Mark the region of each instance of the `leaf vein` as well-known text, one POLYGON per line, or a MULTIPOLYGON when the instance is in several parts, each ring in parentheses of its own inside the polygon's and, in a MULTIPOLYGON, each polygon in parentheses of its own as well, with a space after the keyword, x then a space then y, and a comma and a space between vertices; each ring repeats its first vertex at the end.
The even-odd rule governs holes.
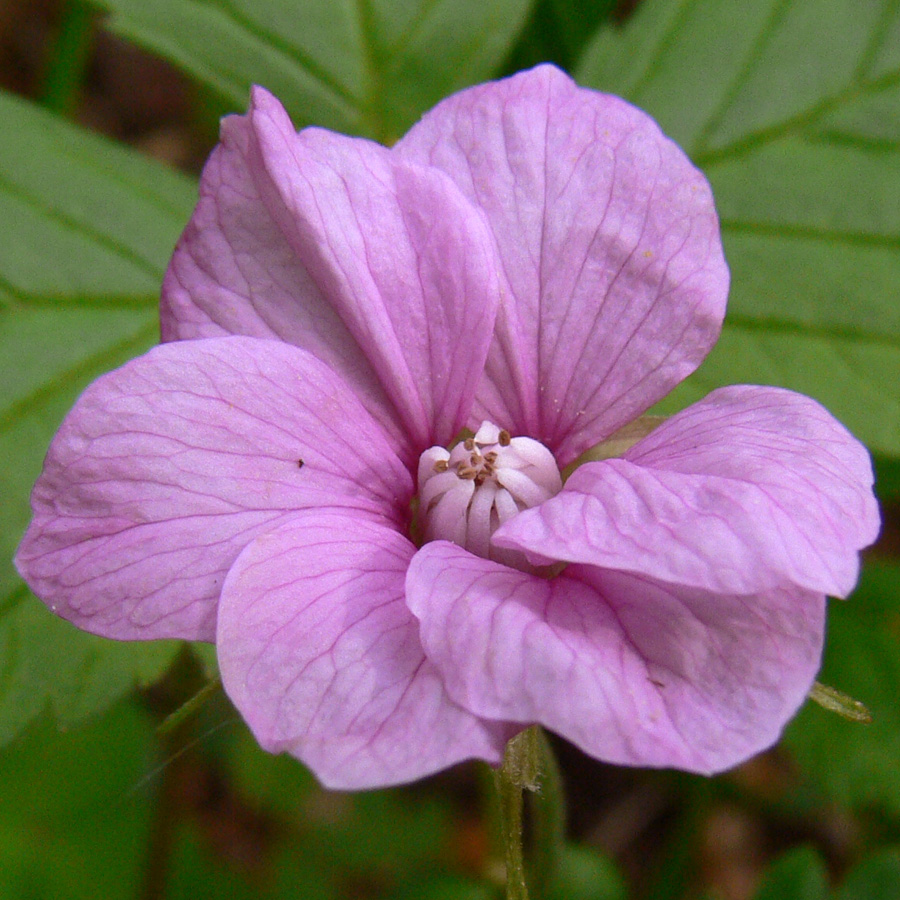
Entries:
POLYGON ((868 46, 864 50, 860 57, 859 63, 854 73, 854 81, 865 81, 868 73, 885 37, 900 8, 900 0, 887 0, 880 18, 877 24, 873 29, 868 46))
POLYGON ((216 14, 218 5, 238 25, 262 43, 267 44, 283 56, 293 61, 327 89, 332 95, 358 111, 360 102, 349 87, 330 74, 295 44, 287 42, 278 35, 249 18, 236 7, 232 0, 219 0, 215 6, 207 0, 198 0, 199 5, 204 6, 216 14))
POLYGON ((696 140, 693 155, 699 156, 703 154, 703 148, 737 96, 750 72, 759 59, 766 44, 792 4, 793 0, 776 0, 767 19, 757 35, 744 62, 739 68, 731 82, 722 94, 716 109, 711 113, 696 140))
POLYGON ((726 327, 748 332, 784 335, 793 335, 801 337, 824 339, 842 344, 853 343, 900 350, 900 336, 886 335, 882 333, 864 331, 847 326, 831 325, 812 325, 775 317, 761 317, 729 312, 726 321, 726 327))
POLYGON ((874 247, 900 248, 900 234, 895 235, 834 229, 791 223, 783 223, 740 220, 723 218, 720 223, 723 231, 731 231, 739 233, 749 233, 781 238, 802 238, 861 246, 874 247))
POLYGON ((683 22, 689 15, 696 0, 681 0, 679 8, 669 21, 652 52, 648 54, 650 61, 645 70, 634 84, 629 94, 632 101, 637 103, 640 93, 651 80, 661 65, 666 50, 678 40, 681 26, 683 22))
POLYGON ((697 165, 708 169, 723 161, 744 155, 802 126, 811 124, 816 119, 853 100, 893 87, 900 82, 900 68, 889 72, 873 81, 851 85, 844 90, 823 99, 812 106, 775 124, 749 133, 719 149, 697 153, 693 158, 697 165))
POLYGON ((12 197, 20 201, 46 218, 72 233, 89 238, 97 244, 139 268, 155 279, 160 279, 163 273, 159 266, 135 251, 118 243, 109 235, 72 217, 58 209, 47 205, 44 200, 12 182, 0 174, 0 189, 12 197))
POLYGON ((49 401, 58 390, 68 388, 75 382, 109 365, 124 352, 140 348, 157 333, 158 324, 154 321, 139 328, 130 336, 114 343, 62 371, 58 372, 26 396, 0 411, 0 433, 7 431, 25 414, 49 401))

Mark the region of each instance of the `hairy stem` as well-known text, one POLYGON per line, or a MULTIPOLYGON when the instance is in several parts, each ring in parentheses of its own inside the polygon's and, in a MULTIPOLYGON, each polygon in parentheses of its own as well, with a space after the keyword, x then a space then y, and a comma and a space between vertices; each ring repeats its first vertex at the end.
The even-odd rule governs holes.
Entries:
POLYGON ((565 838, 565 821, 562 786, 557 765, 547 738, 538 726, 534 726, 516 735, 507 745, 503 766, 496 775, 506 870, 506 900, 528 900, 529 892, 524 852, 523 791, 529 791, 530 832, 533 855, 532 865, 528 866, 537 899, 546 896, 555 878, 559 859, 565 838))
POLYGON ((536 733, 540 785, 538 790, 529 795, 530 830, 532 843, 532 878, 534 891, 538 898, 547 897, 557 877, 566 838, 566 820, 564 791, 559 767, 547 736, 541 729, 535 729, 536 733))

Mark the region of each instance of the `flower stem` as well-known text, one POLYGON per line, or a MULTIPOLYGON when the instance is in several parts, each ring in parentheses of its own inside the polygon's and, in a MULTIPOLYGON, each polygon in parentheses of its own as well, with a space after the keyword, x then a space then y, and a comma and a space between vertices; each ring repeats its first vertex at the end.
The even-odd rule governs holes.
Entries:
POLYGON ((523 845, 523 768, 527 770, 529 765, 528 752, 530 748, 529 729, 513 738, 507 745, 503 764, 496 776, 506 869, 506 900, 528 900, 528 890, 525 875, 523 845))
POLYGON ((548 896, 558 873, 560 861, 565 847, 566 832, 565 798, 559 767, 546 734, 540 728, 536 729, 540 777, 540 789, 531 794, 529 804, 532 844, 533 871, 533 886, 539 899, 548 896))
POLYGON ((496 775, 506 867, 506 900, 528 900, 529 895, 523 846, 523 790, 529 791, 531 801, 529 805, 533 856, 533 865, 529 866, 538 898, 546 896, 554 879, 565 836, 565 818, 559 772, 548 741, 539 727, 535 726, 520 733, 508 743, 502 767, 496 775))

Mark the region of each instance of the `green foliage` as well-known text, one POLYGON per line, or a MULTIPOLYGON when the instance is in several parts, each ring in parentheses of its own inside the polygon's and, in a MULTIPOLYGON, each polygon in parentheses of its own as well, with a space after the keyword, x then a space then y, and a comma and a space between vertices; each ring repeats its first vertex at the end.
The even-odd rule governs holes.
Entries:
POLYGON ((537 0, 533 7, 531 16, 519 39, 505 68, 510 72, 518 71, 543 62, 552 62, 568 70, 576 63, 584 47, 600 24, 608 20, 615 5, 615 0, 537 0))
POLYGON ((389 142, 400 137, 423 112, 450 92, 495 74, 529 11, 529 0, 306 0, 301 5, 293 0, 99 0, 112 13, 108 27, 167 58, 222 95, 236 111, 245 109, 250 85, 256 82, 275 92, 300 126, 312 123, 389 142))
POLYGON ((753 900, 824 900, 828 897, 827 874, 824 862, 818 852, 809 847, 801 847, 785 854, 769 867, 753 900))
POLYGON ((17 736, 21 729, 50 704, 61 727, 70 727, 106 708, 137 685, 151 683, 160 677, 172 661, 179 647, 178 642, 162 641, 134 645, 111 641, 82 632, 63 620, 56 618, 31 596, 7 602, 0 616, 0 746, 17 736))
POLYGON ((900 896, 900 852, 892 850, 874 855, 857 865, 849 874, 841 887, 835 894, 835 900, 889 900, 900 896))
POLYGON ((567 845, 563 851, 553 889, 549 894, 548 900, 626 900, 627 890, 623 877, 613 862, 593 849, 575 845, 567 845))
MULTIPOLYGON (((285 852, 296 853, 296 845, 301 843, 308 867, 338 873, 353 873, 353 877, 397 885, 412 896, 427 896, 424 889, 433 883, 436 897, 451 883, 465 889, 467 884, 446 871, 445 852, 454 825, 450 807, 438 797, 400 789, 356 794, 323 792, 309 773, 292 758, 284 756, 274 758, 262 752, 244 727, 235 727, 226 736, 223 758, 237 788, 275 812, 286 830, 285 852)), ((337 898, 346 894, 335 888, 337 898)))
POLYGON ((900 459, 876 455, 874 460, 876 480, 875 484, 877 495, 883 504, 897 504, 900 500, 900 459))
POLYGON ((451 876, 438 876, 428 879, 427 883, 422 883, 411 885, 408 890, 397 896, 396 900, 495 900, 497 892, 487 885, 451 876))
POLYGON ((883 386, 900 383, 900 113, 900 7, 891 0, 861 3, 856 0, 753 0, 737 5, 710 0, 657 0, 643 4, 624 30, 605 29, 584 54, 578 73, 581 82, 623 95, 651 113, 707 173, 715 191, 732 278, 730 309, 721 341, 697 374, 668 403, 679 408, 720 384, 739 382, 782 384, 817 397, 874 449, 900 456, 900 394, 883 386))
POLYGON ((64 897, 68 900, 130 900, 137 896, 152 810, 147 794, 132 790, 145 771, 151 723, 134 705, 121 705, 94 723, 62 737, 45 717, 34 725, 24 739, 0 753, 0 895, 11 900, 64 897))
POLYGON ((900 812, 900 711, 896 703, 900 691, 900 564, 872 561, 866 567, 859 587, 849 601, 832 601, 829 612, 829 631, 824 665, 820 678, 865 703, 873 713, 874 721, 870 726, 846 721, 811 704, 806 707, 788 729, 787 740, 803 770, 831 798, 847 806, 886 805, 896 814, 900 812))
POLYGON ((829 891, 826 866, 820 854, 810 847, 800 847, 784 854, 768 868, 754 900, 834 900, 890 900, 900 896, 900 855, 894 850, 876 854, 862 861, 851 870, 838 889, 829 891))
MULTIPOLYGON (((50 702, 63 722, 72 723, 103 709, 136 684, 150 682, 163 672, 177 651, 174 642, 123 646, 86 635, 46 615, 24 588, 9 563, 30 515, 28 496, 57 425, 88 382, 156 342, 159 284, 171 251, 196 199, 196 183, 110 142, 91 135, 19 99, 0 93, 0 218, 16 225, 6 229, 0 247, 0 361, 6 386, 0 409, 0 483, 5 523, 0 540, 0 743, 8 741, 50 702)), ((452 89, 490 74, 528 11, 524 0, 470 3, 305 5, 300 17, 293 3, 220 4, 175 2, 131 3, 114 2, 113 26, 167 55, 243 109, 251 82, 265 83, 281 93, 300 121, 314 121, 385 137, 398 135, 426 108, 452 89), (432 64, 440 43, 442 64, 432 64)))
POLYGON ((0 217, 9 224, 0 243, 0 368, 4 373, 4 391, 0 407, 0 493, 3 499, 4 524, 0 539, 0 743, 6 742, 50 702, 63 723, 71 724, 106 706, 137 684, 156 679, 175 653, 175 643, 127 646, 89 636, 50 616, 26 592, 9 562, 30 516, 28 497, 50 439, 80 390, 93 378, 150 345, 157 338, 156 303, 166 260, 195 200, 194 183, 113 144, 90 135, 18 99, 0 93, 0 217))
POLYGON ((46 306, 51 302, 79 307, 102 304, 151 310, 159 293, 159 281, 175 241, 196 199, 194 182, 127 149, 90 134, 18 98, 0 92, 0 220, 7 224, 0 247, 0 284, 3 300, 46 306))

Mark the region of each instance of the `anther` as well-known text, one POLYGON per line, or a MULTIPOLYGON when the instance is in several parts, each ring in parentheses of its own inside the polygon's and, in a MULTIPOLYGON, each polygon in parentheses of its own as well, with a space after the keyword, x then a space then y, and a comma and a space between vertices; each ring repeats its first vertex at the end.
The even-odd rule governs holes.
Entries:
POLYGON ((529 571, 531 565, 520 552, 494 547, 491 542, 492 533, 513 516, 554 496, 562 487, 561 477, 552 453, 537 441, 524 436, 513 438, 509 431, 484 421, 474 436, 466 439, 450 450, 439 447, 430 448, 421 455, 419 470, 419 512, 424 540, 452 540, 479 556, 529 571))

